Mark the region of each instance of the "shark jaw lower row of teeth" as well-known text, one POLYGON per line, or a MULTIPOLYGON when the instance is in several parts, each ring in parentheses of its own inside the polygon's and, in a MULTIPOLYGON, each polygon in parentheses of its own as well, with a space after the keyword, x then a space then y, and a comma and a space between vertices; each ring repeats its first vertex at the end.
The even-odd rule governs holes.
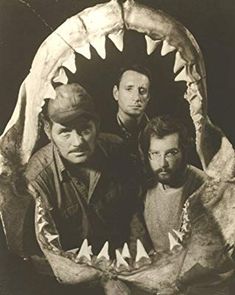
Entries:
MULTIPOLYGON (((151 258, 145 249, 140 239, 137 239, 136 244, 136 255, 133 259, 127 243, 124 243, 123 248, 115 250, 116 259, 112 262, 109 253, 109 243, 107 240, 104 244, 98 255, 94 257, 92 250, 92 246, 88 244, 88 240, 84 239, 83 243, 81 245, 80 249, 76 250, 73 256, 72 254, 74 251, 70 251, 69 256, 77 263, 85 263, 89 265, 94 264, 98 266, 102 260, 107 265, 111 265, 116 271, 130 270, 134 268, 137 269, 143 266, 151 263, 151 258)), ((39 197, 36 202, 36 214, 35 219, 37 223, 37 227, 38 235, 43 238, 45 244, 46 243, 49 249, 52 251, 63 254, 66 256, 66 252, 60 250, 60 240, 58 232, 53 228, 54 226, 49 224, 46 217, 45 211, 41 205, 42 200, 39 197), (53 233, 51 233, 51 229, 53 229, 53 233)), ((168 232, 169 244, 169 248, 171 252, 177 251, 183 248, 183 245, 185 241, 185 232, 173 229, 172 233, 168 232)), ((184 215, 188 215, 187 209, 188 203, 186 202, 184 209, 184 215)), ((187 224, 189 221, 187 218, 187 224)))
MULTIPOLYGON (((68 256, 71 258, 77 263, 85 263, 89 265, 99 266, 100 264, 105 263, 105 265, 109 265, 113 268, 118 271, 127 271, 133 269, 137 269, 141 267, 146 265, 151 264, 151 255, 148 254, 143 245, 141 241, 137 238, 136 247, 136 254, 135 258, 132 258, 128 245, 125 242, 122 249, 115 249, 115 255, 116 257, 114 261, 110 258, 109 251, 109 243, 107 240, 97 256, 94 256, 92 250, 92 246, 88 244, 88 240, 86 238, 82 244, 79 250, 76 251, 76 254, 68 256)), ((54 246, 54 242, 59 239, 59 235, 53 235, 43 230, 49 223, 43 222, 43 226, 39 226, 40 232, 39 234, 43 234, 44 238, 49 246, 48 248, 58 253, 63 253, 58 248, 54 246)), ((174 236, 170 233, 168 233, 169 243, 170 247, 170 251, 174 252, 179 250, 183 248, 181 243, 183 237, 181 232, 173 230, 174 236)), ((69 250, 70 254, 74 251, 70 251, 69 250)))

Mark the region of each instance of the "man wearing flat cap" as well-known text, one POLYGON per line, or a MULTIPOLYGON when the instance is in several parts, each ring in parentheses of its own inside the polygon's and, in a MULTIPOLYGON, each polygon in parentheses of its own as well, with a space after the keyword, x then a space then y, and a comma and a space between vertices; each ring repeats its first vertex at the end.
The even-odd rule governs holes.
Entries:
POLYGON ((111 255, 114 250, 123 246, 129 236, 129 222, 135 206, 135 201, 138 191, 137 186, 132 182, 135 178, 132 170, 132 166, 122 148, 121 139, 113 135, 99 134, 99 120, 92 97, 79 84, 69 84, 56 87, 56 98, 47 101, 42 112, 45 132, 50 142, 33 155, 28 164, 26 174, 31 193, 36 199, 39 195, 45 208, 50 212, 59 234, 62 250, 69 250, 80 247, 83 240, 87 238, 94 254, 97 255, 106 241, 109 241, 111 255))

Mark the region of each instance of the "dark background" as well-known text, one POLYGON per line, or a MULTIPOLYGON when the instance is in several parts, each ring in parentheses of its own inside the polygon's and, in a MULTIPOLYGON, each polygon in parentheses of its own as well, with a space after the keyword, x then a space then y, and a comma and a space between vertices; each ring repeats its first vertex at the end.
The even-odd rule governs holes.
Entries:
MULTIPOLYGON (((145 0, 140 2, 164 11, 176 18, 191 31, 199 44, 205 59, 207 73, 208 91, 208 111, 212 121, 222 128, 234 145, 235 135, 234 131, 235 119, 234 113, 235 107, 234 95, 235 85, 233 71, 235 64, 235 0, 145 0)), ((0 112, 0 132, 2 132, 11 115, 15 105, 20 84, 28 73, 34 56, 41 43, 51 32, 50 28, 45 25, 27 6, 16 0, 0 0, 0 99, 1 103, 0 112)), ((79 70, 75 77, 71 76, 71 80, 78 80, 101 100, 100 108, 105 116, 116 107, 112 99, 105 100, 111 95, 111 86, 114 78, 113 74, 118 66, 127 58, 133 57, 133 61, 141 59, 141 54, 143 47, 143 36, 139 37, 130 31, 130 38, 126 37, 124 55, 119 54, 111 42, 107 42, 107 60, 103 61, 97 57, 93 49, 92 54, 92 62, 88 62, 85 58, 78 56, 79 70), (137 45, 132 48, 133 40, 137 45)), ((78 0, 27 0, 36 12, 54 29, 68 18, 87 7, 106 1, 78 0)), ((153 65, 156 84, 159 82, 158 77, 162 79, 156 94, 168 104, 170 96, 181 96, 183 87, 179 84, 169 87, 170 83, 167 79, 173 79, 172 67, 174 60, 174 55, 170 54, 163 58, 159 56, 160 49, 147 59, 147 65, 153 65), (166 82, 162 82, 165 78, 166 82)))
MULTIPOLYGON (((234 95, 235 89, 234 73, 235 63, 235 0, 146 0, 141 2, 147 4, 155 8, 163 10, 179 20, 182 24, 190 30, 199 44, 205 59, 207 73, 208 91, 208 109, 209 115, 214 123, 221 127, 233 144, 235 144, 235 134, 234 130, 235 122, 235 99, 234 95)), ((34 56, 41 43, 51 32, 50 28, 45 25, 27 6, 16 0, 0 0, 0 133, 2 133, 14 109, 20 84, 28 73, 34 56)), ((115 110, 115 105, 112 99, 108 99, 111 94, 112 83, 114 78, 114 73, 118 66, 130 59, 136 60, 143 59, 154 70, 156 86, 156 97, 160 97, 167 107, 172 109, 174 104, 169 100, 182 95, 184 86, 180 83, 172 85, 173 76, 172 71, 174 55, 170 54, 163 58, 159 56, 160 48, 150 57, 146 59, 141 53, 144 47, 143 36, 138 36, 130 31, 125 38, 125 51, 123 55, 117 52, 111 42, 107 42, 107 60, 103 61, 97 57, 93 49, 92 54, 93 60, 88 63, 86 59, 77 56, 79 67, 78 73, 74 76, 70 75, 70 80, 77 80, 85 86, 100 99, 100 110, 107 119, 109 112, 115 110), (135 47, 131 46, 135 41, 135 47)), ((13 258, 8 256, 1 226, 0 227, 0 294, 24 294, 35 294, 30 291, 27 271, 19 261, 18 267, 16 262, 18 258, 13 258), (15 290, 10 293, 9 285, 15 290), (9 277, 14 277, 10 281, 9 277)), ((81 0, 27 0, 39 15, 54 29, 69 17, 88 7, 105 1, 81 0)), ((231 293, 234 294, 235 287, 231 293)))

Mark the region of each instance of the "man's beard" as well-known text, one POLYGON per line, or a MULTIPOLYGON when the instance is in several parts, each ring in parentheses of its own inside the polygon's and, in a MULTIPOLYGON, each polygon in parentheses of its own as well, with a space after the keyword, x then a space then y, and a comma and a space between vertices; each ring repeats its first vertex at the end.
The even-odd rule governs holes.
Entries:
POLYGON ((174 170, 173 170, 169 168, 161 168, 155 171, 154 172, 154 176, 156 177, 156 181, 165 185, 168 185, 172 187, 177 187, 183 184, 184 180, 186 165, 183 161, 181 164, 181 165, 174 170))
POLYGON ((174 180, 175 176, 174 172, 172 175, 172 170, 168 168, 162 168, 160 169, 159 169, 155 171, 154 172, 155 177, 156 177, 157 182, 159 182, 163 184, 170 185, 170 183, 174 180))

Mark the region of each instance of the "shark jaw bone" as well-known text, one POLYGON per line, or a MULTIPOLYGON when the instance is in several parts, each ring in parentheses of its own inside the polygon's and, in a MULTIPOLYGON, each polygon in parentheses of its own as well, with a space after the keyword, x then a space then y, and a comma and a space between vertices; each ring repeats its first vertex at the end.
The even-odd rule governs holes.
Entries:
MULTIPOLYGON (((65 83, 66 79, 63 72, 56 75, 61 66, 66 67, 73 73, 76 69, 72 56, 74 51, 83 52, 86 57, 90 58, 89 51, 92 39, 98 40, 100 35, 101 44, 99 47, 95 41, 91 44, 101 56, 105 58, 103 42, 107 35, 114 43, 118 41, 117 50, 122 50, 123 31, 124 26, 128 29, 134 29, 140 32, 144 32, 150 45, 149 39, 153 40, 151 47, 147 44, 148 54, 152 54, 156 44, 160 45, 166 41, 161 53, 163 56, 176 50, 174 70, 177 76, 176 80, 183 80, 187 82, 188 89, 193 93, 187 93, 186 98, 190 102, 197 97, 200 103, 206 97, 204 80, 205 76, 201 55, 193 38, 187 30, 183 30, 183 36, 180 37, 178 28, 185 29, 177 24, 174 29, 174 22, 163 13, 152 10, 128 0, 122 7, 116 1, 112 1, 107 4, 103 4, 90 9, 86 16, 78 15, 72 18, 65 23, 43 43, 36 56, 30 73, 21 88, 16 110, 5 131, 9 130, 18 120, 22 120, 22 115, 28 118, 27 122, 22 121, 26 126, 22 148, 22 159, 26 162, 32 151, 37 133, 37 116, 41 109, 45 97, 53 97, 54 91, 50 81, 55 78, 65 83), (110 15, 114 13, 117 17, 106 23, 100 33, 95 24, 86 27, 82 26, 96 10, 105 15, 105 9, 110 15), (149 23, 144 27, 143 17, 151 16, 149 23), (59 45, 59 49, 54 52, 52 49, 55 44, 59 45), (165 27, 173 29, 164 35, 165 27), (29 134, 34 136, 31 141, 27 142, 29 134), (22 111, 24 103, 27 104, 26 112, 22 111), (124 16, 118 17, 120 9, 124 16), (75 24, 75 30, 69 33, 75 24), (116 39, 110 37, 115 35, 116 39), (70 42, 73 47, 69 46, 70 42)), ((38 236, 45 235, 45 243, 48 247, 41 246, 53 269, 55 276, 59 278, 62 283, 75 284, 85 281, 89 282, 94 278, 101 278, 101 272, 87 263, 75 262, 75 257, 71 257, 56 248, 51 245, 59 238, 57 234, 47 234, 47 227, 52 222, 44 220, 43 209, 39 207, 37 220, 42 224, 38 228, 38 236)), ((182 255, 183 251, 172 254, 160 263, 152 266, 157 268, 152 270, 150 265, 144 269, 150 271, 141 275, 142 268, 136 270, 138 277, 138 284, 146 284, 148 275, 153 275, 151 291, 157 290, 156 272, 164 276, 157 279, 163 279, 165 274, 168 283, 167 273, 175 274, 174 262, 182 255), (171 270, 166 263, 170 261, 173 265, 171 270)), ((79 252, 81 257, 87 257, 92 262, 92 256, 90 247, 85 241, 79 252)), ((229 240, 234 232, 233 219, 230 211, 231 221, 229 231, 222 234, 229 240)), ((124 263, 118 252, 119 266, 124 263)), ((136 281, 136 277, 129 276, 128 281, 136 281)), ((217 211, 216 217, 220 221, 221 217, 217 211)), ((185 271, 191 266, 189 261, 185 271)), ((198 111, 193 115, 201 115, 198 111)), ((143 258, 139 255, 138 262, 143 258)), ((206 264, 206 258, 202 263, 206 264)), ((231 193, 231 198, 235 195, 231 193)), ((214 261, 210 261, 212 266, 214 261)))
MULTIPOLYGON (((174 72, 177 73, 176 77, 176 81, 185 81, 188 87, 203 99, 206 99, 205 70, 201 53, 196 42, 192 36, 183 26, 161 11, 154 10, 130 0, 122 4, 115 0, 111 0, 110 2, 97 5, 87 9, 68 19, 45 40, 39 49, 34 59, 30 73, 24 83, 25 91, 19 94, 19 101, 26 100, 25 121, 21 149, 21 157, 23 163, 27 162, 37 141, 38 135, 38 116, 44 103, 45 98, 55 98, 55 92, 51 84, 51 80, 67 83, 67 77, 61 67, 65 67, 73 73, 76 71, 74 53, 77 52, 87 58, 91 58, 90 49, 91 45, 104 60, 106 56, 106 50, 105 46, 106 38, 111 40, 119 51, 123 51, 123 37, 125 30, 131 29, 144 34, 146 39, 146 54, 152 54, 160 44, 162 45, 161 54, 164 58, 165 55, 175 51, 175 59, 174 72)), ((18 121, 20 114, 18 106, 4 132, 3 135, 18 121)), ((192 112, 196 118, 200 111, 192 112)), ((199 125, 201 121, 197 119, 193 120, 199 125)), ((186 99, 190 101, 186 94, 186 99)))

